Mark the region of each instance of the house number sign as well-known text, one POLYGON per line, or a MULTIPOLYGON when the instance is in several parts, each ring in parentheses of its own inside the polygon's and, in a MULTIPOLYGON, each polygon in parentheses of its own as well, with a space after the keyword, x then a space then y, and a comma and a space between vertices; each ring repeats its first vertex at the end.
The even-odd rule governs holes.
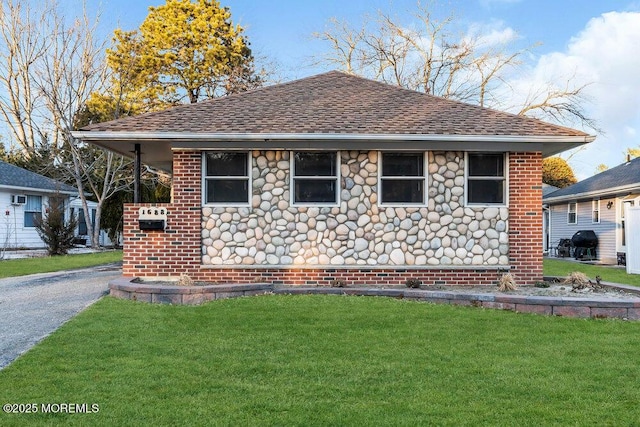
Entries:
POLYGON ((167 209, 163 207, 144 207, 139 209, 139 220, 162 220, 167 221, 167 209))

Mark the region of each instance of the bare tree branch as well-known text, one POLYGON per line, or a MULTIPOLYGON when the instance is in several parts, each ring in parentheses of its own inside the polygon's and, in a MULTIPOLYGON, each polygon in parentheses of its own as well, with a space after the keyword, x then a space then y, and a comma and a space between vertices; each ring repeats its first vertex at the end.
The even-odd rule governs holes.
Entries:
POLYGON ((129 162, 119 156, 79 143, 71 135, 79 113, 84 108, 92 93, 101 89, 106 79, 106 68, 104 58, 105 42, 96 39, 99 16, 91 19, 84 8, 79 16, 72 20, 60 13, 60 9, 54 0, 39 5, 38 11, 30 7, 30 0, 0 0, 0 44, 5 43, 0 48, 0 82, 3 86, 0 101, 1 117, 12 132, 12 138, 19 144, 26 155, 36 153, 39 146, 46 145, 47 149, 54 152, 55 160, 67 174, 65 180, 76 183, 86 219, 92 217, 87 204, 89 196, 97 202, 94 222, 88 221, 87 226, 93 247, 99 245, 100 219, 103 204, 107 198, 128 184, 130 179, 124 172, 129 162))
MULTIPOLYGON (((595 121, 587 116, 583 105, 589 100, 584 96, 586 85, 576 84, 576 75, 567 78, 563 87, 553 83, 543 87, 532 88, 525 102, 517 107, 506 105, 512 96, 508 82, 522 64, 522 56, 532 48, 515 48, 508 32, 502 40, 480 30, 467 31, 456 35, 455 29, 456 21, 452 14, 441 20, 435 19, 427 6, 418 4, 414 22, 411 26, 404 25, 387 13, 379 12, 375 18, 365 17, 362 26, 356 28, 346 22, 330 19, 328 28, 312 37, 328 43, 328 51, 317 59, 316 65, 327 64, 353 74, 443 97, 495 108, 503 109, 558 122, 576 122, 600 132, 595 121)), ((555 82, 564 80, 556 77, 555 82)))

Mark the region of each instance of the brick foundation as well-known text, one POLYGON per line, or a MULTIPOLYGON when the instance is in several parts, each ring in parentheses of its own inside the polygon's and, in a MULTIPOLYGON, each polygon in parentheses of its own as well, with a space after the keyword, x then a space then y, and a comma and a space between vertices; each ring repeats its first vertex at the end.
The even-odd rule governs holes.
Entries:
POLYGON ((200 279, 220 283, 270 283, 287 285, 330 286, 336 281, 343 281, 345 286, 380 286, 405 285, 408 279, 416 279, 425 285, 495 285, 504 269, 399 269, 390 268, 378 269, 356 268, 303 268, 202 268, 196 274, 200 279))

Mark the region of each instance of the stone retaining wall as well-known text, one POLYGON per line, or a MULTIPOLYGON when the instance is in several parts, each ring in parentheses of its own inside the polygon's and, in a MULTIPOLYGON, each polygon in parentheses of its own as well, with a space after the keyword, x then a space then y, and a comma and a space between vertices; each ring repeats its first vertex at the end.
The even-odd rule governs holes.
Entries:
POLYGON ((212 300, 246 296, 264 295, 269 293, 282 294, 327 294, 403 298, 442 304, 450 304, 516 311, 517 312, 585 318, 616 318, 630 320, 640 320, 640 299, 621 299, 571 298, 498 294, 467 294, 444 291, 434 291, 404 288, 338 288, 316 287, 284 287, 271 284, 215 285, 201 286, 160 286, 132 282, 130 278, 123 277, 109 283, 110 295, 116 298, 134 300, 145 302, 184 305, 200 304, 212 300))

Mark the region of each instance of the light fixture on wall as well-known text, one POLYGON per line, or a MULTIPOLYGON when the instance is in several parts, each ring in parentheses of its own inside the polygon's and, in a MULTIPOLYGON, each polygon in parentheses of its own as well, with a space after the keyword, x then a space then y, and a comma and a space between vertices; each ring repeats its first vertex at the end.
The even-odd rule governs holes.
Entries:
POLYGON ((613 201, 609 201, 606 206, 607 206, 607 209, 611 209, 613 205, 613 201))

